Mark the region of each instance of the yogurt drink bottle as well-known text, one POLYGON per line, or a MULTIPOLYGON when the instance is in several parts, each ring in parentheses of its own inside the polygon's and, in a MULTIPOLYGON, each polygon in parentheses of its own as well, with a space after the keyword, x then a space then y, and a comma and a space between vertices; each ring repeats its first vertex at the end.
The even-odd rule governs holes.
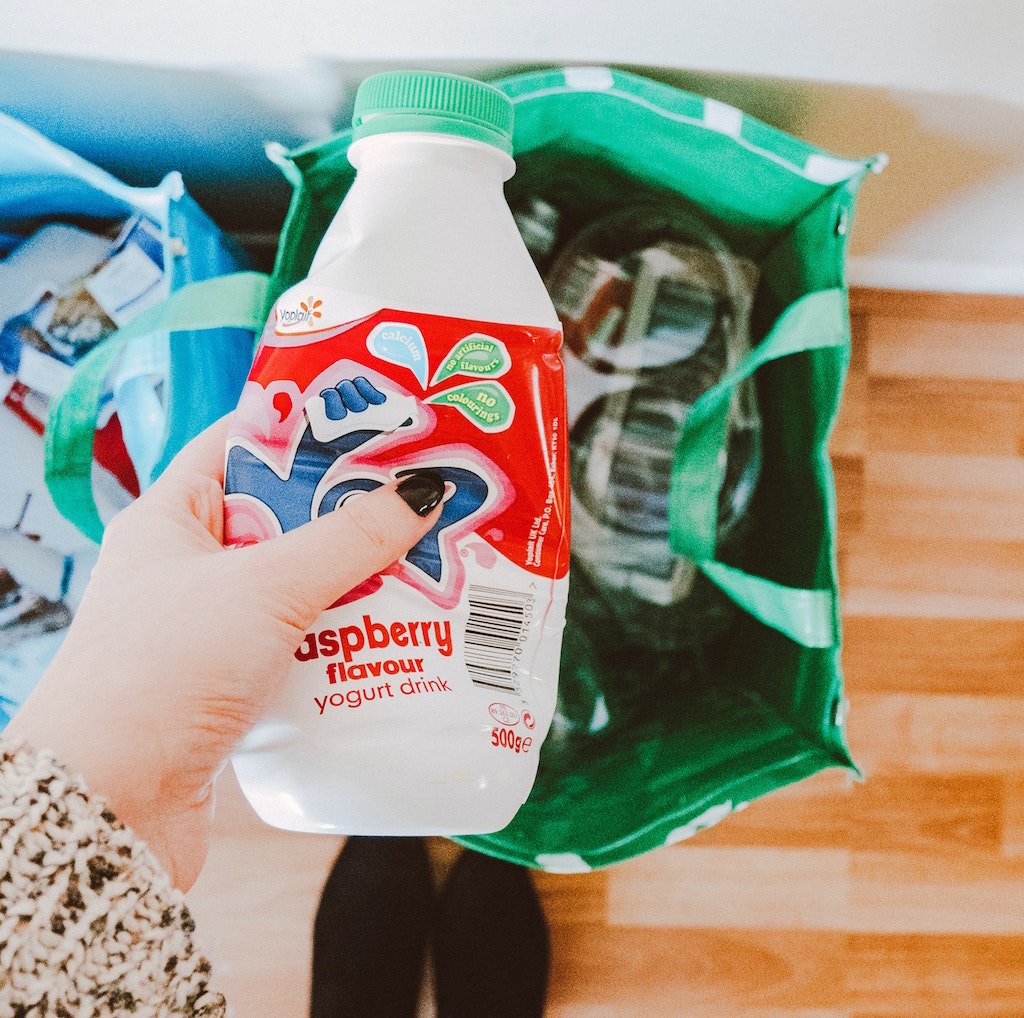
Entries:
POLYGON ((503 184, 511 175, 512 104, 502 92, 481 82, 446 74, 400 72, 365 80, 356 97, 350 158, 358 174, 315 255, 307 278, 281 295, 266 326, 228 438, 225 483, 225 542, 237 546, 273 538, 407 473, 433 469, 446 481, 443 508, 435 527, 404 558, 335 602, 301 639, 283 695, 234 755, 234 766, 246 796, 264 821, 298 831, 393 835, 487 833, 506 827, 532 790, 540 749, 554 712, 569 563, 567 432, 559 321, 504 199, 503 184))

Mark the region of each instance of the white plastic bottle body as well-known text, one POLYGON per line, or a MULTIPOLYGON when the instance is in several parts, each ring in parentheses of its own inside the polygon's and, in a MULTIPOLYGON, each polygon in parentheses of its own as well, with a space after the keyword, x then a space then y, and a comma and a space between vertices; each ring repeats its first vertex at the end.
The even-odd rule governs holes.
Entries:
POLYGON ((514 171, 514 161, 492 145, 452 136, 411 133, 378 134, 353 143, 348 155, 359 174, 317 250, 308 279, 368 297, 367 306, 374 304, 428 313, 488 321, 561 328, 554 307, 521 238, 501 187, 514 171))
MULTIPOLYGON (((233 764, 244 792, 263 820, 286 829, 353 834, 462 834, 490 832, 506 826, 532 789, 540 748, 554 712, 560 645, 569 577, 531 577, 533 633, 523 640, 523 690, 519 701, 495 694, 492 714, 522 717, 517 737, 512 729, 441 697, 418 697, 415 712, 398 700, 349 711, 343 698, 356 684, 323 686, 313 692, 338 696, 338 707, 310 711, 309 683, 289 680, 280 701, 237 751, 233 764)), ((307 279, 281 297, 278 309, 311 295, 329 294, 325 326, 355 322, 383 309, 547 330, 560 330, 557 316, 505 202, 502 185, 515 169, 511 158, 492 145, 452 136, 412 132, 373 135, 353 143, 349 156, 359 173, 319 248, 307 279)), ((339 625, 397 627, 406 635, 405 620, 446 616, 419 591, 387 574, 374 597, 328 613, 312 629, 314 654, 317 631, 339 632, 339 625)), ((523 585, 523 569, 499 555, 490 559, 486 583, 523 585)), ((457 635, 468 611, 465 594, 450 613, 457 635)), ((264 335, 263 344, 294 346, 297 340, 274 335, 273 319, 264 335)), ((459 669, 462 649, 452 646, 450 667, 459 669)), ((560 366, 547 358, 543 363, 560 374, 560 366)), ((562 538, 567 561, 567 520, 562 538)), ((538 461, 537 471, 554 469, 538 461)), ((536 420, 541 431, 552 422, 536 420)))

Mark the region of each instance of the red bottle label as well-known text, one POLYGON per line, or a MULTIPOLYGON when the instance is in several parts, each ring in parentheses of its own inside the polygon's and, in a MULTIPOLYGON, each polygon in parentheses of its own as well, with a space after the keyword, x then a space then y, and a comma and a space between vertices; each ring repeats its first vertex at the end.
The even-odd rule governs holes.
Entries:
MULTIPOLYGON (((385 310, 346 325, 319 328, 321 301, 312 296, 294 308, 278 308, 258 350, 231 429, 225 478, 225 542, 238 546, 286 532, 414 469, 437 469, 447 482, 444 507, 435 529, 386 572, 416 588, 443 609, 459 604, 468 573, 491 569, 497 554, 532 576, 558 581, 567 575, 569 555, 566 411, 559 330, 385 310)), ((357 600, 380 588, 378 576, 338 602, 357 600)))

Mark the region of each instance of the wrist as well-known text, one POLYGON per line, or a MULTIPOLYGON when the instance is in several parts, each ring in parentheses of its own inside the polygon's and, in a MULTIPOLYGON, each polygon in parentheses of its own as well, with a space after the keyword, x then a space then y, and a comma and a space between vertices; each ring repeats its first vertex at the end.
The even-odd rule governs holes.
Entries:
POLYGON ((50 703, 42 683, 12 719, 5 734, 39 751, 49 751, 63 765, 82 779, 92 795, 101 799, 125 823, 135 826, 136 802, 154 798, 155 790, 146 777, 146 769, 135 760, 123 734, 79 705, 73 710, 69 704, 50 703))
POLYGON ((37 699, 33 695, 11 721, 3 736, 13 743, 19 743, 38 753, 48 753, 83 785, 86 792, 147 844, 174 880, 176 876, 173 860, 166 848, 165 824, 174 807, 164 803, 159 781, 150 778, 149 771, 113 729, 90 716, 76 715, 72 726, 64 716, 53 715, 44 696, 37 699))

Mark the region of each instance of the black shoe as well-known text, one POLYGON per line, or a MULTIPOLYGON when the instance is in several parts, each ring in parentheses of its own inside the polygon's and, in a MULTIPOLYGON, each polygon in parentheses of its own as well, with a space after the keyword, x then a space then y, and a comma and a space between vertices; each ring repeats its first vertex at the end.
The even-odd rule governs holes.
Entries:
POLYGON ((311 1018, 415 1018, 434 905, 434 896, 426 844, 419 838, 352 837, 347 840, 325 884, 315 920, 312 967, 311 1018))
POLYGON ((434 966, 439 1018, 539 1018, 544 1012, 550 963, 550 948, 547 924, 529 872, 521 867, 468 851, 457 861, 441 894, 434 940, 434 966))

